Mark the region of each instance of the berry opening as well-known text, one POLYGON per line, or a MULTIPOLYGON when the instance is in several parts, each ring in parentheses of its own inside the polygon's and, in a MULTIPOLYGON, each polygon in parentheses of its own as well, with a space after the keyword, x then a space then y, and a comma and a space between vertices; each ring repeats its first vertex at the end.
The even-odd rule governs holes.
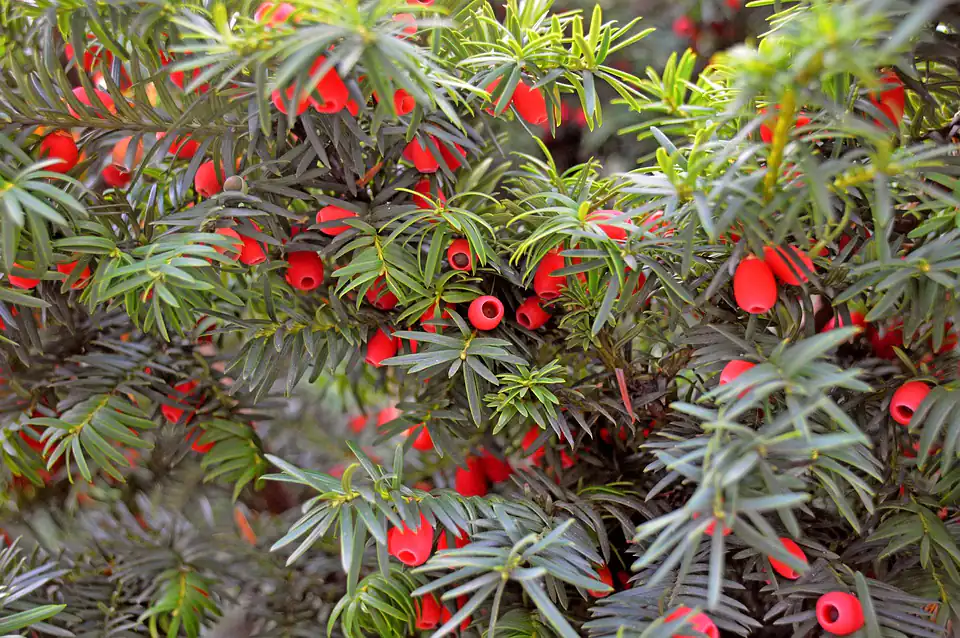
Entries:
POLYGON ((305 277, 301 278, 300 282, 302 286, 307 287, 311 287, 314 285, 314 281, 312 277, 306 276, 308 277, 305 277))
POLYGON ((414 565, 417 559, 416 554, 411 550, 406 549, 402 549, 397 552, 397 558, 405 564, 410 565, 414 565))
POLYGON ((914 414, 914 410, 908 406, 904 405, 898 405, 895 409, 901 418, 907 420, 911 419, 914 414))
POLYGON ((560 297, 559 293, 552 291, 544 291, 539 295, 542 299, 546 300, 550 300, 560 297))
POLYGON ((825 614, 826 618, 830 623, 834 623, 838 620, 840 616, 839 611, 835 605, 829 604, 825 606, 825 614))
POLYGON ((469 260, 468 256, 462 253, 458 253, 453 256, 453 261, 454 265, 458 268, 465 268, 469 266, 469 260))
POLYGON ((481 305, 481 311, 485 317, 493 319, 497 317, 499 313, 499 308, 496 303, 491 302, 487 302, 481 305))
POLYGON ((524 311, 518 312, 518 323, 525 328, 529 328, 532 324, 532 321, 528 314, 524 311))

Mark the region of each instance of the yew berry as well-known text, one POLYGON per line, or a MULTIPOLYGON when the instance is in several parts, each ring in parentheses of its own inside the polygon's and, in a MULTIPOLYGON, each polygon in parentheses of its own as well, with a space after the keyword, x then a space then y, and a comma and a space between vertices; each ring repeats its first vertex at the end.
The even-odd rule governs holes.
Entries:
MULTIPOLYGON (((422 325, 422 329, 427 332, 436 333, 443 330, 441 326, 431 325, 431 322, 436 319, 436 311, 439 305, 435 304, 428 308, 421 316, 419 320, 422 325)), ((449 319, 450 315, 448 310, 446 307, 440 315, 440 319, 449 319)))
POLYGON ((751 256, 741 261, 736 270, 733 281, 734 287, 734 294, 737 305, 743 310, 751 314, 761 314, 770 310, 775 304, 777 300, 777 285, 773 273, 768 265, 763 261, 751 256))
MULTIPOLYGON (((181 400, 181 397, 186 398, 192 396, 199 384, 196 380, 190 380, 176 384, 174 387, 176 394, 167 395, 167 398, 175 402, 175 405, 169 405, 165 404, 161 405, 161 412, 168 422, 175 423, 180 421, 189 406, 181 400)), ((191 410, 187 415, 183 423, 188 424, 195 414, 195 410, 191 410)))
POLYGON ((143 156, 143 141, 138 139, 132 158, 128 158, 129 152, 129 145, 132 140, 132 136, 128 136, 118 141, 114 146, 112 150, 112 164, 130 169, 139 164, 143 156))
POLYGON ((421 143, 420 139, 416 138, 405 147, 403 153, 403 157, 412 163, 419 172, 424 173, 435 173, 439 168, 439 162, 426 145, 421 143))
POLYGON ((753 368, 756 364, 743 360, 736 359, 728 362, 721 371, 719 385, 724 385, 732 381, 745 372, 753 368))
POLYGON ((221 246, 214 246, 214 250, 221 255, 225 254, 235 261, 239 260, 243 246, 243 241, 240 235, 234 228, 225 227, 216 229, 215 233, 222 236, 232 238, 234 241, 230 243, 228 248, 221 246))
POLYGON ((885 117, 887 121, 873 120, 877 125, 886 127, 892 124, 898 127, 905 113, 906 97, 905 89, 902 82, 894 71, 886 71, 881 78, 881 82, 887 87, 878 94, 870 94, 870 101, 885 117))
POLYGON ((423 178, 414 186, 414 190, 417 194, 412 196, 412 201, 418 208, 425 209, 430 209, 434 208, 434 204, 427 198, 432 198, 441 209, 446 202, 446 198, 443 193, 438 190, 433 190, 429 178, 423 178))
MULTIPOLYGON (((176 159, 189 159, 193 158, 199 148, 199 142, 188 138, 176 137, 169 146, 168 153, 173 154, 176 159)), ((158 142, 167 134, 159 131, 156 135, 158 142)))
POLYGON ((421 512, 419 526, 412 531, 405 523, 400 528, 394 527, 388 532, 387 543, 389 554, 395 557, 407 566, 414 567, 423 564, 429 557, 433 546, 434 528, 421 512))
MULTIPOLYGON (((33 289, 39 284, 40 280, 26 277, 17 276, 12 274, 8 274, 7 278, 10 284, 14 287, 22 289, 33 289)), ((27 270, 23 266, 15 262, 13 267, 15 267, 27 270)))
MULTIPOLYGON (((597 574, 598 580, 612 588, 613 588, 613 579, 611 571, 607 565, 601 565, 597 570, 597 574)), ((595 598, 602 598, 607 596, 613 591, 588 590, 588 593, 595 598)))
MULTIPOLYGON (((767 556, 772 567, 781 577, 791 580, 799 578, 799 573, 785 563, 771 556, 767 556)), ((804 563, 808 562, 807 561, 806 555, 796 542, 789 538, 781 537, 780 541, 787 552, 804 563)))
POLYGON ((621 226, 631 224, 630 220, 621 221, 616 224, 606 224, 600 222, 622 215, 622 212, 614 210, 598 210, 588 215, 586 219, 597 224, 598 227, 611 239, 622 241, 627 239, 627 230, 621 226))
POLYGON ((264 24, 269 27, 274 27, 286 22, 290 16, 296 9, 294 5, 284 2, 278 4, 271 2, 263 2, 256 10, 254 14, 254 19, 259 23, 264 24))
POLYGON ((380 410, 377 415, 377 428, 380 428, 397 419, 401 418, 403 413, 399 408, 394 405, 390 405, 380 410))
MULTIPOLYGON (((82 87, 76 87, 72 92, 74 96, 80 103, 89 108, 98 118, 103 119, 103 109, 112 114, 116 114, 116 109, 115 104, 111 96, 107 93, 98 89, 94 89, 92 98, 88 95, 86 89, 82 87)), ((72 117, 76 118, 80 117, 72 107, 67 107, 72 117)))
POLYGON ((556 249, 546 254, 539 264, 535 273, 534 280, 534 290, 541 299, 549 301, 560 296, 560 291, 565 287, 566 283, 565 277, 553 275, 554 272, 561 269, 565 266, 564 259, 559 253, 559 249, 556 249))
MULTIPOLYGON (((492 115, 496 115, 501 108, 505 109, 509 107, 512 100, 507 100, 505 106, 503 103, 504 99, 502 95, 496 100, 496 102, 485 108, 486 112, 492 115)), ((502 78, 498 77, 485 87, 485 91, 490 94, 491 103, 493 94, 501 82, 502 78)))
MULTIPOLYGON (((685 619, 686 625, 695 632, 699 632, 696 636, 705 635, 709 638, 720 638, 720 633, 714 622, 705 614, 701 612, 689 617, 693 610, 685 606, 681 606, 665 618, 665 622, 670 622, 685 619)), ((672 638, 694 638, 689 634, 685 634, 675 633, 672 638)))
MULTIPOLYGON (((81 289, 87 285, 92 273, 88 264, 81 272, 77 280, 71 285, 71 289, 81 289)), ((79 261, 73 261, 73 262, 57 264, 56 267, 57 271, 69 277, 77 267, 79 261)))
POLYGON ((431 6, 434 4, 435 0, 407 0, 408 5, 431 6))
MULTIPOLYGON (((839 328, 847 327, 847 325, 840 313, 835 312, 834 316, 825 324, 821 332, 827 332, 839 328)), ((867 323, 863 314, 859 312, 850 312, 850 321, 852 326, 865 327, 867 323)))
POLYGON ((287 257, 288 267, 286 273, 286 281, 294 288, 301 291, 310 291, 315 289, 322 283, 324 272, 322 260, 317 253, 309 251, 290 252, 287 257))
POLYGON ((407 13, 400 13, 393 16, 393 21, 403 26, 401 32, 406 37, 412 37, 416 35, 417 31, 417 22, 414 15, 407 13))
POLYGON ((814 268, 813 262, 807 254, 794 246, 776 247, 767 246, 764 250, 764 260, 779 280, 788 285, 798 285, 809 280, 806 272, 813 272, 814 268))
POLYGON ((394 293, 388 289, 383 276, 379 276, 372 284, 365 294, 366 300, 379 310, 391 310, 397 305, 398 300, 394 293))
POLYGON ((527 432, 521 442, 522 449, 526 452, 528 457, 534 465, 540 465, 545 454, 545 448, 541 446, 532 451, 530 449, 540 436, 542 432, 538 425, 533 425, 527 432))
POLYGON ((133 175, 123 167, 112 164, 105 166, 101 174, 105 184, 113 188, 124 188, 129 185, 133 175))
POLYGON ((488 492, 488 482, 482 464, 478 458, 469 456, 466 460, 467 464, 467 468, 457 468, 455 475, 455 488, 458 493, 463 496, 485 496, 488 492))
POLYGON ((252 238, 242 234, 240 236, 242 242, 242 246, 239 257, 240 262, 248 266, 260 264, 266 261, 266 254, 264 248, 261 243, 252 238))
MULTIPOLYGON (((336 206, 330 205, 321 209, 316 216, 316 223, 321 224, 338 220, 358 217, 358 213, 336 206)), ((320 232, 330 236, 336 236, 352 228, 352 226, 345 224, 333 226, 326 226, 321 228, 320 232)))
MULTIPOLYGON (((705 534, 712 536, 715 531, 717 519, 714 517, 704 530, 705 534)), ((723 536, 727 536, 732 533, 732 529, 724 525, 722 529, 723 536)), ((701 516, 700 512, 694 512, 692 518, 695 520, 701 516)))
MULTIPOLYGON (((293 98, 294 87, 290 86, 286 90, 282 91, 278 89, 273 90, 271 94, 271 100, 275 108, 282 114, 287 115, 288 111, 287 109, 293 98)), ((297 104, 296 115, 302 115, 310 106, 314 101, 308 93, 303 93, 297 104)))
POLYGON ((369 364, 375 367, 381 367, 384 360, 396 355, 398 350, 399 340, 390 336, 382 329, 378 329, 376 333, 371 337, 367 345, 367 351, 365 361, 369 364))
POLYGON ((421 598, 415 599, 415 605, 416 617, 415 622, 417 630, 430 630, 436 628, 439 623, 441 614, 441 606, 435 595, 429 594, 421 598))
POLYGON ((696 36, 698 31, 697 24, 688 16, 684 15, 675 19, 672 26, 673 31, 678 37, 685 38, 692 38, 696 36))
POLYGON ((438 143, 435 137, 434 140, 437 143, 441 157, 450 171, 454 171, 461 167, 466 155, 465 150, 458 144, 453 145, 454 150, 450 150, 446 145, 438 143))
POLYGON ((201 454, 205 454, 211 450, 214 446, 216 442, 200 443, 204 433, 202 429, 198 435, 197 433, 197 428, 195 427, 189 430, 184 440, 191 441, 191 448, 192 450, 201 454))
MULTIPOLYGON (((105 50, 100 44, 88 44, 83 51, 83 70, 89 73, 99 61, 102 53, 108 65, 113 59, 113 55, 109 50, 105 50)), ((74 46, 70 43, 65 44, 65 55, 68 61, 72 61, 75 56, 74 46)), ((96 36, 91 33, 87 33, 87 40, 95 40, 96 36)))
POLYGON ((894 347, 903 347, 903 332, 899 325, 884 328, 881 335, 881 330, 870 325, 868 331, 870 342, 876 356, 886 359, 892 359, 896 357, 894 347))
POLYGON ((541 299, 536 296, 528 297, 517 309, 516 314, 517 323, 528 330, 535 330, 541 327, 547 323, 551 316, 547 311, 543 309, 541 299))
POLYGON ((366 426, 369 419, 367 415, 361 414, 350 419, 349 424, 350 427, 353 432, 358 433, 364 430, 366 426))
POLYGON ((541 89, 532 87, 521 80, 518 84, 512 97, 512 104, 522 119, 532 125, 538 126, 547 122, 548 120, 546 101, 541 89))
POLYGON ((412 112, 416 105, 415 99, 410 93, 403 89, 399 89, 395 91, 393 99, 394 106, 396 113, 400 116, 406 115, 412 112))
MULTIPOLYGON (((765 119, 760 128, 760 133, 762 141, 768 144, 772 142, 774 134, 775 127, 776 129, 778 117, 775 115, 765 119)), ((794 127, 797 128, 809 125, 811 120, 804 112, 799 112, 796 117, 794 127)), ((767 109, 760 109, 760 115, 767 115, 767 109)))
POLYGON ((449 549, 452 547, 459 549, 464 547, 471 543, 469 536, 462 529, 458 528, 459 535, 457 535, 447 531, 443 531, 440 535, 438 540, 436 549, 439 551, 449 549), (453 537, 453 545, 449 541, 450 537, 453 537))
POLYGON ((214 196, 222 191, 222 183, 217 175, 217 169, 213 161, 206 161, 200 165, 195 175, 194 182, 195 189, 198 194, 206 199, 214 196))
MULTIPOLYGON (((349 99, 349 92, 345 84, 335 68, 330 68, 320 79, 314 88, 314 92, 320 99, 314 98, 312 104, 313 108, 321 113, 329 114, 338 112, 345 107, 349 99)), ((310 77, 316 74, 327 61, 325 57, 321 56, 314 61, 309 71, 310 77)))
POLYGON ((348 112, 348 113, 354 117, 357 117, 359 113, 359 105, 355 100, 351 98, 347 102, 344 107, 348 112))
POLYGON ((915 413, 932 389, 927 384, 919 381, 910 381, 902 385, 894 392, 889 409, 891 417, 898 423, 905 426, 909 426, 915 413))
POLYGON ((504 313, 504 307, 502 302, 498 298, 488 295, 476 298, 470 305, 468 311, 468 317, 472 325, 479 330, 486 331, 494 329, 501 323, 504 313))
POLYGON ((54 131, 41 141, 38 148, 38 159, 55 159, 59 161, 44 168, 44 170, 59 173, 66 173, 74 168, 79 161, 80 153, 73 136, 68 131, 54 131))
POLYGON ((858 598, 846 592, 830 592, 820 597, 816 605, 816 613, 817 621, 824 630, 835 636, 847 636, 853 634, 863 627, 865 623, 862 605, 858 598))
POLYGON ((473 267, 473 257, 468 240, 460 238, 453 241, 448 248, 447 253, 447 260, 451 268, 462 271, 470 271, 473 267))
POLYGON ((425 424, 422 423, 409 429, 406 431, 407 437, 416 434, 412 446, 415 450, 422 451, 429 451, 435 448, 429 431, 425 424))
POLYGON ((487 451, 483 451, 479 457, 485 476, 493 483, 500 483, 509 479, 513 472, 513 470, 508 461, 500 459, 487 451))

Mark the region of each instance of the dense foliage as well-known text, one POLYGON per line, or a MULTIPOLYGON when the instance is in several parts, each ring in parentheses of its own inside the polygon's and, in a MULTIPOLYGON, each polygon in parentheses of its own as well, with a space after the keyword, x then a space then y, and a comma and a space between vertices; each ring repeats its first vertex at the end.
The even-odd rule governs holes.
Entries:
POLYGON ((538 0, 307 0, 263 4, 246 0, 0 0, 0 428, 7 549, 0 553, 0 632, 60 636, 404 636, 421 630, 491 636, 785 636, 942 637, 960 629, 960 358, 956 352, 960 239, 956 185, 960 95, 959 14, 949 0, 771 0, 704 2, 673 29, 704 51, 735 35, 700 38, 710 24, 747 24, 741 13, 768 12, 769 32, 702 60, 692 50, 636 75, 624 69, 650 29, 538 0), (637 169, 607 170, 601 156, 569 168, 557 145, 572 129, 601 130, 615 110, 637 169))

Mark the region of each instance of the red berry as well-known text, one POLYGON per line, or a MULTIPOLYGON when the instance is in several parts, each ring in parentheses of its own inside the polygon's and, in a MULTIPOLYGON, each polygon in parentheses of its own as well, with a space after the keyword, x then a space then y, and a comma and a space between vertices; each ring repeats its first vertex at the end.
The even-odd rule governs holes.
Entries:
POLYGON ((322 283, 324 272, 322 260, 317 253, 308 251, 290 252, 287 257, 288 267, 286 273, 286 281, 294 288, 301 291, 310 291, 315 289, 322 283))
POLYGON ((472 325, 479 330, 486 331, 494 329, 501 323, 504 313, 504 307, 502 302, 494 296, 487 295, 476 298, 471 304, 468 310, 468 317, 472 325))
MULTIPOLYGON (((720 634, 718 629, 712 620, 705 614, 701 612, 691 617, 685 618, 694 610, 685 606, 681 606, 665 618, 666 623, 686 618, 685 622, 687 627, 695 631, 705 635, 709 638, 720 638, 720 634)), ((674 634, 672 638, 694 638, 689 634, 674 634)))
POLYGON ((417 22, 414 15, 407 13, 394 14, 392 20, 398 23, 404 25, 401 32, 404 36, 409 37, 415 36, 417 32, 417 22))
POLYGON ((420 138, 416 138, 408 144, 403 152, 403 157, 412 163, 419 172, 424 173, 435 173, 439 168, 439 162, 426 145, 421 143, 420 138))
POLYGON ((101 174, 105 184, 113 188, 125 188, 130 182, 133 176, 125 168, 112 164, 104 168, 101 174))
POLYGON ((222 184, 217 175, 217 170, 213 161, 206 161, 200 165, 195 175, 194 184, 196 192, 201 196, 205 198, 210 198, 222 191, 222 184))
POLYGON ((777 284, 770 267, 763 261, 752 256, 746 258, 738 265, 734 277, 734 294, 737 305, 743 310, 751 314, 761 314, 770 310, 775 304, 777 300, 777 284))
POLYGON ((814 272, 814 263, 807 254, 794 246, 776 247, 767 246, 764 250, 764 260, 779 280, 788 285, 798 285, 809 280, 806 271, 814 272))
MULTIPOLYGON (((314 109, 321 113, 329 114, 338 112, 345 107, 349 99, 349 92, 345 84, 335 68, 330 68, 321 78, 314 88, 314 92, 318 95, 320 99, 313 99, 312 105, 314 109)), ((326 63, 327 59, 320 55, 314 62, 309 72, 311 78, 326 63)))
MULTIPOLYGON (((91 276, 91 270, 89 265, 85 266, 78 279, 71 285, 71 289, 81 289, 87 285, 91 276)), ((56 269, 59 272, 69 277, 75 269, 78 264, 77 260, 72 262, 57 264, 56 269)))
MULTIPOLYGON (((82 104, 90 109, 98 118, 103 119, 103 109, 112 114, 116 114, 116 109, 115 104, 111 96, 106 92, 96 89, 93 92, 94 96, 91 98, 83 87, 76 87, 72 92, 75 98, 82 104)), ((74 111, 72 107, 68 107, 70 114, 75 118, 79 119, 79 115, 74 111)))
POLYGON ((883 334, 875 327, 869 326, 868 331, 871 344, 875 355, 881 358, 892 359, 896 357, 894 347, 903 347, 903 332, 899 325, 885 328, 883 334))
MULTIPOLYGON (((273 90, 271 94, 271 100, 275 108, 284 115, 288 114, 288 106, 293 98, 294 87, 290 86, 286 90, 282 91, 278 89, 273 90)), ((303 92, 297 106, 296 115, 301 115, 307 110, 313 101, 309 93, 303 92)))
POLYGON ((397 305, 398 300, 394 293, 387 287, 384 279, 381 275, 372 284, 365 294, 366 300, 379 310, 391 310, 397 305))
POLYGON ((359 106, 354 99, 348 99, 348 100, 344 108, 354 117, 357 117, 359 113, 359 106))
POLYGON ((254 239, 241 234, 242 247, 239 257, 240 262, 246 265, 256 265, 266 261, 266 254, 264 248, 259 242, 254 239))
MULTIPOLYGON (((760 128, 760 134, 763 142, 768 144, 773 141, 774 134, 774 130, 777 124, 777 115, 765 118, 760 128)), ((797 114, 793 127, 797 128, 809 125, 812 120, 805 113, 801 112, 797 114)), ((767 115, 767 109, 762 109, 758 112, 762 115, 767 115)), ((776 108, 779 110, 779 106, 776 108)))
POLYGON ((513 472, 513 470, 508 461, 499 459, 487 451, 483 451, 479 458, 485 475, 492 483, 500 483, 509 479, 513 472))
POLYGON ((402 528, 392 527, 388 533, 388 552, 406 565, 412 567, 421 565, 429 558, 433 545, 434 529, 421 512, 420 519, 420 525, 412 531, 404 522, 402 528))
POLYGON ((190 441, 192 437, 191 449, 196 452, 203 454, 205 454, 211 450, 214 446, 216 442, 200 443, 200 441, 204 433, 202 430, 199 435, 196 434, 197 428, 195 427, 188 431, 185 440, 190 441))
POLYGON ((419 630, 430 630, 436 628, 440 620, 441 610, 441 606, 435 595, 429 594, 421 598, 415 600, 416 620, 416 628, 419 630))
POLYGON ((408 5, 431 6, 434 4, 435 0, 407 0, 408 5))
POLYGON ((531 452, 530 449, 543 432, 537 425, 533 425, 527 432, 521 442, 522 449, 526 452, 528 457, 534 465, 539 465, 542 459, 545 454, 545 450, 543 446, 536 449, 531 452))
POLYGON ((112 164, 129 169, 141 162, 143 155, 143 141, 139 139, 132 159, 128 158, 129 145, 132 140, 132 136, 128 136, 118 141, 114 146, 112 150, 112 164))
MULTIPOLYGON (((503 100, 503 95, 497 101, 497 102, 485 108, 486 112, 491 115, 496 115, 501 108, 503 100)), ((499 77, 485 87, 485 91, 490 94, 491 98, 501 81, 503 79, 499 77)), ((507 109, 512 102, 512 99, 507 101, 506 105, 502 108, 507 109)))
MULTIPOLYGON (((827 332, 837 328, 847 327, 846 323, 841 315, 835 312, 834 316, 825 324, 821 332, 827 332)), ((851 325, 855 326, 864 327, 867 325, 864 315, 859 312, 850 312, 851 325)))
POLYGON ((561 269, 565 266, 564 259, 559 253, 559 250, 554 250, 546 254, 539 264, 535 273, 534 280, 534 290, 541 299, 549 301, 560 296, 560 291, 566 286, 566 280, 564 276, 556 276, 551 273, 561 269))
MULTIPOLYGON (((717 520, 713 519, 707 526, 704 531, 708 535, 713 536, 716 526, 717 520)), ((723 536, 727 536, 732 533, 732 529, 724 525, 722 529, 723 536)), ((694 512, 692 518, 695 520, 700 517, 700 512, 694 512)))
POLYGON ((434 449, 434 445, 428 429, 425 424, 420 424, 407 430, 407 435, 410 436, 416 433, 416 437, 412 445, 415 450, 422 451, 429 451, 434 449))
POLYGON ((743 373, 753 368, 756 364, 743 360, 736 359, 728 362, 721 371, 719 385, 724 385, 732 381, 743 373))
MULTIPOLYGON (((199 148, 199 143, 192 139, 178 137, 173 140, 167 152, 173 154, 176 159, 191 159, 196 153, 199 148)), ((157 140, 161 140, 166 134, 161 132, 156 134, 157 140)))
POLYGON ((79 150, 71 134, 65 131, 54 131, 42 140, 38 148, 38 159, 55 159, 60 160, 42 169, 49 171, 63 174, 73 169, 79 161, 79 150))
POLYGON ((458 169, 462 164, 466 156, 465 150, 458 144, 454 144, 454 150, 452 151, 444 144, 439 143, 434 137, 434 139, 437 143, 441 157, 444 161, 449 170, 454 171, 458 169))
POLYGON ((404 89, 399 89, 395 91, 393 101, 396 113, 400 116, 406 115, 413 111, 416 105, 416 102, 414 97, 404 89))
MULTIPOLYGON (((438 306, 436 304, 426 310, 421 316, 419 320, 422 325, 422 329, 427 332, 436 333, 442 331, 442 326, 430 325, 430 322, 436 319, 436 311, 438 306)), ((448 309, 444 309, 440 316, 440 319, 449 319, 450 315, 448 309)))
POLYGON ((422 178, 414 187, 414 191, 419 195, 413 195, 412 200, 417 207, 423 209, 431 209, 435 207, 428 198, 431 198, 438 203, 438 207, 442 207, 446 202, 446 198, 443 193, 438 190, 434 192, 431 187, 431 181, 427 178, 422 178))
POLYGON ((684 15, 677 18, 674 22, 672 27, 674 32, 678 37, 685 38, 694 38, 699 30, 695 22, 688 16, 684 15))
POLYGON ((376 333, 371 337, 367 345, 367 351, 365 361, 369 364, 378 367, 382 367, 382 361, 396 355, 398 348, 398 339, 393 338, 381 329, 378 329, 376 333))
POLYGON ((931 390, 927 384, 919 381, 910 381, 902 385, 894 392, 889 409, 891 417, 898 423, 905 426, 909 426, 915 413, 931 390))
POLYGON ((532 87, 521 80, 518 84, 512 98, 512 104, 522 119, 532 125, 538 126, 544 124, 548 121, 546 102, 545 98, 541 89, 532 87))
POLYGON ((627 239, 627 230, 622 227, 622 225, 631 225, 630 220, 621 221, 614 224, 605 224, 600 222, 622 215, 622 212, 614 210, 598 210, 588 215, 587 220, 597 223, 600 229, 611 239, 623 241, 627 239))
POLYGON ((906 94, 904 86, 902 82, 894 71, 886 71, 881 78, 881 82, 888 87, 878 94, 870 94, 870 100, 873 105, 884 114, 887 121, 873 120, 877 125, 887 127, 890 123, 899 126, 905 112, 906 94))
POLYGON ((836 636, 847 636, 856 632, 864 626, 864 618, 862 606, 857 597, 845 592, 831 592, 821 596, 816 605, 816 616, 819 624, 827 632, 836 636))
POLYGON ((447 260, 451 268, 462 271, 469 271, 473 269, 473 257, 468 240, 460 238, 453 241, 448 248, 447 253, 447 260))
POLYGON ((488 482, 482 464, 478 458, 474 457, 467 457, 467 468, 457 468, 455 475, 455 488, 458 493, 463 496, 485 496, 488 492, 488 482))
POLYGON ((289 17, 296 9, 294 5, 284 2, 278 4, 271 2, 263 2, 257 9, 254 14, 254 18, 258 23, 265 24, 270 27, 275 27, 287 21, 289 17))
POLYGON ((547 323, 551 316, 547 311, 543 309, 541 300, 536 295, 528 298, 517 308, 516 315, 517 323, 528 330, 535 330, 541 327, 547 323))
MULTIPOLYGON (((196 380, 190 380, 178 384, 173 387, 177 394, 168 395, 167 398, 175 401, 176 405, 169 405, 165 404, 161 405, 161 412, 166 419, 172 423, 176 423, 180 421, 189 406, 181 400, 181 397, 185 398, 191 396, 199 385, 196 380)), ((195 414, 195 410, 191 410, 187 415, 184 423, 188 424, 195 414)))
POLYGON ((402 414, 402 411, 394 405, 390 405, 378 411, 377 418, 377 428, 380 428, 397 419, 401 418, 402 414))
MULTIPOLYGON (((607 565, 601 565, 597 570, 598 580, 612 588, 613 586, 613 579, 611 571, 607 565)), ((613 592, 609 591, 588 590, 588 593, 595 598, 602 598, 607 596, 613 592)))
POLYGON ((353 432, 358 433, 365 429, 366 425, 368 421, 368 417, 364 414, 360 414, 350 419, 349 423, 350 427, 353 432))
MULTIPOLYGON (((108 64, 112 62, 114 56, 109 50, 105 50, 100 44, 88 44, 83 53, 83 70, 87 72, 91 72, 100 59, 102 54, 108 64)), ((73 60, 75 56, 74 47, 69 42, 65 46, 65 55, 68 60, 73 60)), ((87 40, 95 40, 96 36, 91 33, 87 33, 87 40)))
MULTIPOLYGON (((773 569, 784 578, 792 580, 798 579, 800 574, 785 563, 768 556, 768 558, 773 569)), ((780 540, 783 546, 791 555, 805 563, 807 562, 806 555, 796 542, 791 539, 781 536, 780 540)))
MULTIPOLYGON (((7 278, 11 285, 17 288, 26 289, 30 289, 34 288, 39 284, 40 280, 8 274, 7 278)), ((16 262, 14 264, 15 267, 28 270, 16 262)))
POLYGON ((243 240, 237 231, 233 228, 226 227, 224 228, 218 228, 214 233, 236 240, 231 242, 229 248, 225 248, 221 246, 214 246, 214 250, 221 255, 226 254, 235 261, 240 259, 242 248, 243 250, 243 240))
MULTIPOLYGON (((323 208, 317 213, 316 220, 318 224, 344 219, 353 218, 358 218, 358 213, 335 206, 331 205, 323 208)), ((345 225, 327 226, 320 229, 320 232, 330 236, 336 236, 352 228, 352 226, 345 225)))

